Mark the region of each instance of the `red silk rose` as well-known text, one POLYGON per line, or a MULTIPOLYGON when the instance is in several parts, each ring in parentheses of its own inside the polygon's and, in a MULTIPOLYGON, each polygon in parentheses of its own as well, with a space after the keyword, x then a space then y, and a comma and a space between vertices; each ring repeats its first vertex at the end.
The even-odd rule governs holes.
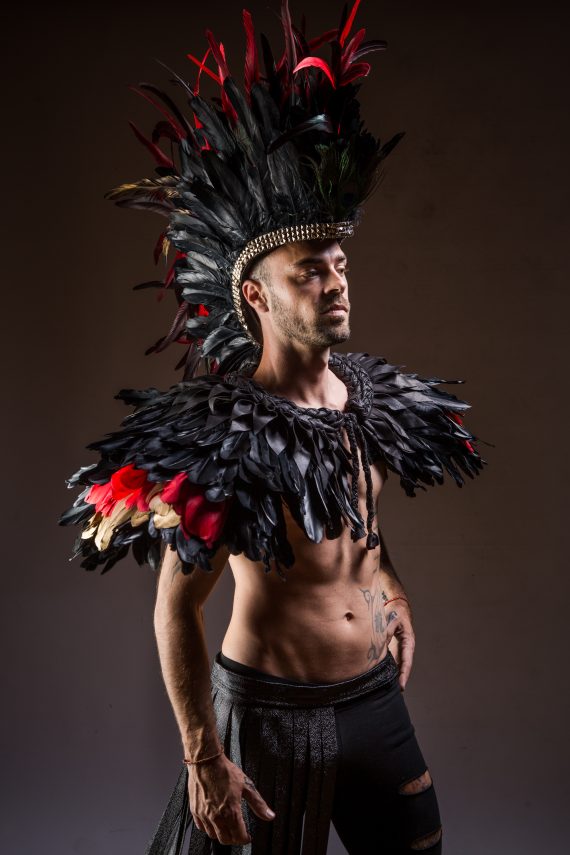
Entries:
POLYGON ((103 514, 103 516, 110 516, 116 501, 112 495, 112 485, 110 481, 102 485, 93 485, 88 492, 84 501, 95 505, 95 510, 103 514))
POLYGON ((100 511, 105 516, 110 516, 117 501, 124 499, 126 507, 130 508, 135 506, 140 512, 147 512, 151 509, 146 501, 146 496, 153 486, 153 482, 148 481, 146 470, 136 469, 133 464, 129 464, 120 468, 113 474, 109 482, 102 485, 93 485, 89 491, 85 499, 88 503, 95 504, 96 511, 100 511))
POLYGON ((204 488, 189 481, 185 473, 180 473, 165 486, 161 493, 161 500, 173 506, 176 512, 180 516, 182 531, 187 538, 193 535, 200 537, 210 549, 220 535, 229 509, 230 500, 219 502, 213 502, 206 499, 204 495, 204 488))

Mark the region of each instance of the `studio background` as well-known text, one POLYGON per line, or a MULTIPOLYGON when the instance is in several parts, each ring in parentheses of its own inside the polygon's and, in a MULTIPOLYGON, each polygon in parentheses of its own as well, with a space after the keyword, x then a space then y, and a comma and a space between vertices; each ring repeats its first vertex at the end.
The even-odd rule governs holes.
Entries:
MULTIPOLYGON (((568 10, 561 2, 367 2, 357 14, 369 37, 388 40, 388 52, 372 56, 373 71, 360 90, 366 125, 385 139, 403 129, 407 135, 386 162, 386 176, 349 246, 352 337, 339 351, 368 351, 425 376, 466 379, 465 385, 442 387, 471 402, 466 425, 495 447, 479 446, 489 466, 460 491, 451 480, 408 499, 392 474, 380 501, 380 519, 395 565, 414 606, 417 647, 406 700, 439 795, 446 855, 560 855, 567 850, 568 749, 567 580, 568 399, 565 352, 568 333, 568 10)), ((154 291, 131 291, 133 285, 157 277, 151 250, 165 222, 159 216, 118 209, 102 195, 119 183, 151 174, 154 163, 127 126, 129 117, 147 134, 159 115, 126 85, 151 80, 183 101, 154 56, 193 81, 195 72, 185 54, 203 54, 207 26, 224 42, 233 74, 241 78, 244 44, 240 3, 140 2, 20 4, 5 11, 4 80, 3 297, 3 653, 1 850, 12 855, 142 855, 174 785, 182 761, 178 732, 161 677, 153 631, 154 575, 128 558, 102 577, 69 560, 76 529, 57 527, 57 517, 76 497, 63 480, 96 457, 84 447, 116 427, 129 410, 112 396, 121 388, 168 387, 182 377, 173 368, 182 354, 181 345, 147 357, 144 350, 166 332, 174 312, 174 297, 157 304, 154 291)), ((218 650, 230 615, 233 582, 228 568, 205 608, 210 654, 218 650)), ((294 19, 306 11, 310 36, 337 24, 341 3, 291 1, 294 19)), ((257 27, 279 46, 278 0, 248 3, 257 27)), ((329 855, 345 852, 331 828, 329 855)))

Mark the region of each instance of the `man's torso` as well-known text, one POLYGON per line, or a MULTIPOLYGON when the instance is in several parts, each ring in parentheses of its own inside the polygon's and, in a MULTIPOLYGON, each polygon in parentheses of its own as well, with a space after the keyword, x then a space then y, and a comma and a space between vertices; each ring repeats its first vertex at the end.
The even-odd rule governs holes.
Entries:
MULTIPOLYGON (((360 674, 373 667, 387 654, 386 627, 379 570, 380 546, 367 551, 364 537, 353 543, 348 525, 340 537, 315 543, 310 541, 296 523, 284 503, 287 533, 296 557, 294 565, 286 570, 287 581, 283 581, 276 572, 266 573, 262 562, 251 561, 243 554, 228 556, 235 582, 232 616, 222 643, 222 652, 230 658, 270 674, 308 682, 339 681, 360 674)), ((386 468, 381 460, 371 467, 375 508, 386 477, 386 468)), ((366 520, 366 485, 360 457, 359 478, 359 511, 366 520)), ((343 429, 343 442, 348 448, 348 439, 343 429)), ((377 520, 373 530, 378 531, 377 520)))

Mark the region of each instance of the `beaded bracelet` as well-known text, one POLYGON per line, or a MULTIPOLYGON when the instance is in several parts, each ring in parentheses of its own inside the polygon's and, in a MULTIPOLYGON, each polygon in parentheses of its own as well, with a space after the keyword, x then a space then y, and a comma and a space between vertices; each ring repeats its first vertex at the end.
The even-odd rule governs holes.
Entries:
POLYGON ((394 597, 385 601, 384 604, 385 605, 386 605, 391 602, 398 599, 401 599, 407 602, 409 606, 409 602, 406 597, 401 596, 397 596, 395 597, 394 597))
POLYGON ((184 758, 183 762, 187 765, 193 765, 201 763, 219 756, 225 751, 223 747, 219 752, 210 756, 193 761, 189 759, 184 758))

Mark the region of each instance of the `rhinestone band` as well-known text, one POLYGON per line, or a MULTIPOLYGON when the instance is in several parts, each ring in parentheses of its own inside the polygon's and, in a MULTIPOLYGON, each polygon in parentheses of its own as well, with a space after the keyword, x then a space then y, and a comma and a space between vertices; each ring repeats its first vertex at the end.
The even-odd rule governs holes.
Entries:
POLYGON ((288 226, 260 235, 247 243, 234 264, 232 272, 232 297, 236 313, 241 324, 250 339, 259 347, 259 344, 251 333, 247 326, 240 299, 240 287, 243 273, 246 267, 256 256, 290 242, 318 239, 337 238, 342 239, 352 235, 354 231, 354 223, 347 220, 335 223, 313 223, 288 226))

